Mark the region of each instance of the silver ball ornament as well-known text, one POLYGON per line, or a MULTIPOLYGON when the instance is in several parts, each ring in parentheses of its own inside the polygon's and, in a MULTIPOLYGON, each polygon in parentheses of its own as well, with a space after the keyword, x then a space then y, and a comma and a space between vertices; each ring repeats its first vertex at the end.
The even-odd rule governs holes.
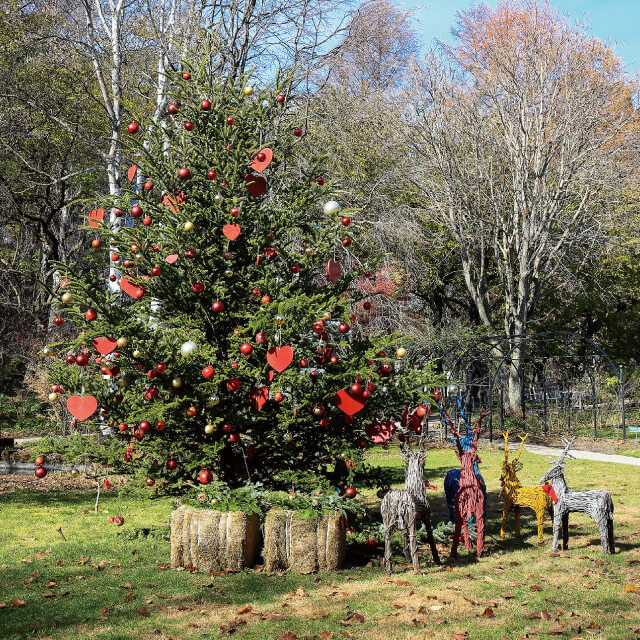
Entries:
POLYGON ((214 197, 214 202, 217 204, 222 204, 223 200, 224 202, 224 197, 220 194, 216 194, 214 197))
POLYGON ((189 340, 182 344, 180 350, 182 357, 189 357, 195 354, 198 350, 197 344, 189 340))
POLYGON ((336 200, 332 200, 325 203, 323 207, 324 214, 328 216, 333 216, 341 211, 341 206, 336 200))

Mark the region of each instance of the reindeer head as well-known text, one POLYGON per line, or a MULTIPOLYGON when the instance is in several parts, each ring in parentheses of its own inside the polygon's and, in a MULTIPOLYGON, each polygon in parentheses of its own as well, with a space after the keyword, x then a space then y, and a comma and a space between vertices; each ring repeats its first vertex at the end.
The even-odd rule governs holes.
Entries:
POLYGON ((516 473, 520 471, 523 466, 519 459, 524 447, 524 443, 528 436, 528 433, 523 437, 519 435, 521 442, 519 448, 514 458, 509 463, 508 455, 509 457, 508 440, 508 430, 504 435, 505 446, 504 453, 504 457, 500 479, 502 485, 504 485, 505 481, 509 478, 515 479, 516 473))
POLYGON ((574 459, 568 452, 575 439, 575 435, 570 441, 564 437, 562 439, 565 445, 563 451, 557 459, 551 459, 549 463, 551 466, 540 481, 540 485, 545 485, 551 480, 564 476, 565 459, 574 459))
POLYGON ((400 442, 400 454, 406 470, 423 470, 427 456, 427 452, 425 451, 424 438, 420 436, 419 443, 419 449, 416 450, 412 448, 410 435, 408 436, 405 442, 400 442))

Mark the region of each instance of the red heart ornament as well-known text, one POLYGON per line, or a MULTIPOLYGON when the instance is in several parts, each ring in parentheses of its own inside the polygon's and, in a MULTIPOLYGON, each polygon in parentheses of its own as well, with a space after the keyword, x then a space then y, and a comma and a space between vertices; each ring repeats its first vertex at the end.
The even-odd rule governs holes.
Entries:
POLYGON ((375 421, 365 426, 365 434, 376 444, 381 444, 390 440, 394 435, 396 428, 392 421, 386 421, 379 423, 375 421))
POLYGON ((122 290, 134 299, 138 299, 145 295, 145 290, 141 287, 130 280, 127 276, 123 276, 120 281, 120 286, 122 290))
POLYGON ((67 408, 72 415, 79 421, 83 421, 93 415, 97 409, 97 399, 93 396, 85 396, 81 397, 75 395, 68 398, 67 403, 67 408))
POLYGON ((105 479, 103 482, 104 489, 108 491, 112 487, 112 483, 109 479, 105 479))
POLYGON ((133 163, 128 170, 127 175, 130 182, 134 182, 137 172, 137 166, 133 163))
POLYGON ((162 197, 162 203, 165 207, 169 208, 172 213, 177 213, 179 208, 178 205, 185 201, 185 196, 183 192, 178 192, 175 197, 165 194, 162 197))
POLYGON ((336 260, 330 259, 327 264, 327 274, 330 281, 335 285, 341 276, 342 272, 342 268, 340 263, 336 260))
POLYGON ((93 340, 93 345, 96 350, 99 353, 103 355, 108 355, 116 349, 117 345, 117 340, 112 338, 104 338, 98 337, 93 340))
POLYGON ((260 153, 262 153, 266 156, 264 160, 260 161, 256 158, 252 161, 251 168, 252 170, 258 173, 262 173, 271 163, 273 159, 273 151, 269 148, 263 148, 260 153))
POLYGON ((343 389, 334 395, 334 402, 337 407, 347 415, 352 416, 364 408, 366 402, 355 398, 343 389))
POLYGON ((248 178, 250 179, 244 178, 247 180, 246 189, 252 197, 257 198, 264 194, 266 190, 267 186, 266 180, 261 176, 257 176, 253 175, 248 178))
POLYGON ((274 370, 280 373, 284 371, 289 366, 293 360, 294 353, 292 348, 286 345, 283 347, 273 347, 268 350, 267 355, 267 362, 274 370))
POLYGON ((250 389, 249 399, 252 406, 259 411, 266 405, 269 399, 269 391, 268 387, 263 386, 258 389, 254 388, 250 389))
POLYGON ((235 240, 241 233, 241 229, 240 225, 236 223, 230 224, 225 224, 222 230, 224 236, 231 241, 235 240))
POLYGON ((104 209, 100 208, 99 209, 90 211, 88 215, 88 225, 93 228, 98 228, 102 222, 104 218, 104 209))
POLYGON ((170 265, 175 263, 178 259, 179 255, 177 254, 171 254, 165 258, 165 261, 170 265))
POLYGON ((272 382, 275 376, 275 372, 273 370, 269 370, 267 373, 267 375, 269 382, 272 382))

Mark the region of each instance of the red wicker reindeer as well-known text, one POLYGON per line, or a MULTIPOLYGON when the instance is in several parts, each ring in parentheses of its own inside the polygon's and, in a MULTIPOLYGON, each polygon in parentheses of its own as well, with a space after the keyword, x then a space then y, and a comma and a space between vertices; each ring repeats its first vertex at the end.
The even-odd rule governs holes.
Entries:
POLYGON ((477 449, 479 435, 483 418, 487 416, 490 412, 481 412, 474 434, 471 449, 465 452, 461 447, 459 431, 452 429, 452 433, 456 441, 458 451, 457 455, 461 463, 461 471, 459 488, 456 494, 454 503, 455 513, 455 528, 450 558, 456 558, 459 539, 462 531, 466 550, 471 550, 472 546, 469 528, 470 517, 475 516, 477 527, 477 536, 476 543, 477 557, 481 556, 484 546, 485 524, 485 500, 481 485, 474 471, 474 464, 478 456, 477 449))

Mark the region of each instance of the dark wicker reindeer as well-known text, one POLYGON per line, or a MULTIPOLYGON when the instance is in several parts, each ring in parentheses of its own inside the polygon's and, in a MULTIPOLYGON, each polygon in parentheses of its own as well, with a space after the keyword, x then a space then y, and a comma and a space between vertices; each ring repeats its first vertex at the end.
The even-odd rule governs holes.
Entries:
POLYGON ((384 497, 381 504, 381 513, 385 531, 385 550, 384 561, 387 574, 392 574, 392 560, 391 537, 394 527, 403 532, 404 554, 407 562, 412 563, 415 572, 419 572, 419 560, 417 552, 416 529, 416 523, 424 522, 434 562, 439 565, 440 561, 433 534, 430 517, 431 509, 427 498, 426 485, 424 478, 424 465, 428 453, 424 450, 424 437, 420 436, 420 445, 418 450, 412 450, 409 436, 407 436, 406 445, 401 442, 401 454, 405 468, 405 490, 390 490, 384 497))
POLYGON ((563 438, 565 446, 559 458, 550 462, 551 466, 540 481, 543 490, 552 500, 554 504, 554 524, 552 552, 556 552, 558 548, 560 528, 563 524, 563 549, 568 549, 568 534, 567 523, 569 513, 578 512, 589 514, 598 526, 601 538, 601 544, 604 554, 614 553, 614 530, 613 525, 614 507, 610 493, 606 490, 574 491, 569 490, 564 477, 565 460, 574 458, 568 453, 575 437, 570 440, 563 438))
POLYGON ((471 450, 464 451, 460 441, 460 435, 456 429, 452 430, 457 446, 457 455, 461 463, 461 471, 459 487, 454 500, 455 516, 455 527, 450 555, 451 559, 457 557, 457 550, 460 536, 462 531, 466 550, 471 550, 472 546, 469 528, 470 517, 475 516, 477 528, 476 548, 477 556, 481 556, 484 546, 485 524, 485 497, 478 479, 474 471, 474 465, 478 456, 477 451, 478 441, 482 420, 490 412, 482 412, 473 436, 471 450))

